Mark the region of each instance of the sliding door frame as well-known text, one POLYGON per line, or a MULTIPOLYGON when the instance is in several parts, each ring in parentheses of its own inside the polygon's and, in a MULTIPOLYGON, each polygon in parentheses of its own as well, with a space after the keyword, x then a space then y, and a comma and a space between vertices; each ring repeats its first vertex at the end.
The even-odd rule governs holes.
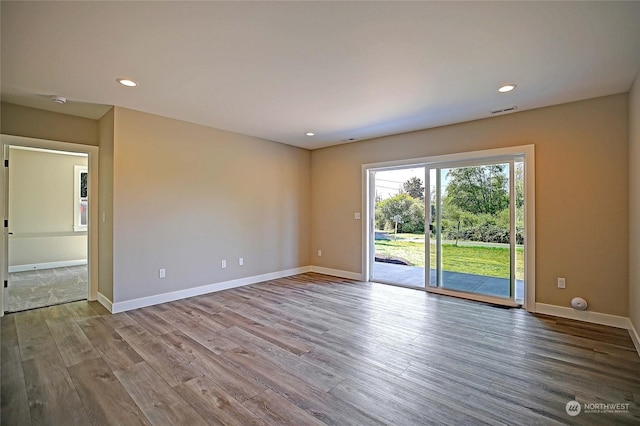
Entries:
MULTIPOLYGON (((525 195, 525 278, 523 307, 530 312, 535 312, 535 152, 534 145, 519 146, 486 150, 409 159, 369 164, 362 165, 362 211, 366 212, 366 217, 363 221, 362 240, 362 269, 365 280, 370 281, 373 268, 372 261, 375 248, 372 236, 375 229, 375 195, 371 195, 372 172, 388 169, 413 167, 425 167, 425 192, 429 187, 429 168, 443 168, 448 164, 478 164, 500 160, 507 162, 515 157, 522 157, 524 165, 525 195)), ((430 292, 465 297, 465 293, 455 292, 429 286, 430 266, 429 242, 425 232, 425 290, 430 292)), ((430 223, 430 209, 425 207, 425 216, 426 224, 430 223)), ((472 295, 474 300, 484 300, 478 295, 472 295)), ((487 298, 487 302, 495 302, 494 298, 487 298)), ((512 207, 511 216, 515 214, 512 207)), ((512 179, 509 185, 514 185, 512 179)), ((514 172, 512 166, 510 174, 514 172)), ((512 271, 514 266, 512 261, 512 271)))

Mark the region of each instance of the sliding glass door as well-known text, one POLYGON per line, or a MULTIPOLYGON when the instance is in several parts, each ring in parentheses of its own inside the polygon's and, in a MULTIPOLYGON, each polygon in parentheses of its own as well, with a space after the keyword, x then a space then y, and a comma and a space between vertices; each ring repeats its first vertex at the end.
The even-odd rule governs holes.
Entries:
POLYGON ((369 214, 368 233, 367 264, 369 280, 424 289, 431 292, 454 295, 514 306, 523 304, 525 297, 525 209, 525 154, 509 154, 498 156, 449 160, 435 161, 367 169, 368 209, 369 214))

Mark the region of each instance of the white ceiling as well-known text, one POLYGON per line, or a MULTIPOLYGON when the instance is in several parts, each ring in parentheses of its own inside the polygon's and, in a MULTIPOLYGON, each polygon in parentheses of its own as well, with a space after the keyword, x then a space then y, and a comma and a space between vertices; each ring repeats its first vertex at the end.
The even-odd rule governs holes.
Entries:
POLYGON ((112 2, 1 2, 1 88, 3 101, 94 118, 100 117, 111 104, 312 149, 340 143, 354 137, 359 140, 487 117, 492 110, 517 105, 519 111, 628 91, 640 66, 640 2, 112 2), (118 76, 139 80, 140 86, 131 90, 116 83, 118 76), (497 87, 512 81, 519 87, 510 94, 498 94, 497 87), (51 95, 67 96, 69 103, 59 106, 49 100, 51 95), (313 138, 304 135, 308 130, 317 133, 313 138))

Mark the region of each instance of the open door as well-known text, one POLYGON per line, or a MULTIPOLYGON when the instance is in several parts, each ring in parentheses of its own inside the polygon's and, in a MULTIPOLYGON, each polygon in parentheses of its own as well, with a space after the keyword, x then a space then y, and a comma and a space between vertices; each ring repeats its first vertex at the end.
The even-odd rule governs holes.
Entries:
POLYGON ((424 181, 425 167, 413 167, 411 168, 394 168, 372 172, 371 176, 374 224, 371 237, 373 242, 371 263, 372 280, 385 283, 420 288, 425 288, 425 192, 424 181))

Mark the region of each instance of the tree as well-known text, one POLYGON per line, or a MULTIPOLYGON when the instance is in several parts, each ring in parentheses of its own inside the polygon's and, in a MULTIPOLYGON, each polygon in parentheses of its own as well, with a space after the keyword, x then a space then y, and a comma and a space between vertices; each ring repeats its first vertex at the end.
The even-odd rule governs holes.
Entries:
POLYGON ((462 167, 449 170, 447 176, 449 180, 445 197, 449 203, 464 211, 475 214, 496 214, 509 207, 509 195, 507 186, 508 180, 504 165, 490 165, 488 166, 462 167))
POLYGON ((380 228, 391 230, 395 227, 394 217, 399 216, 398 231, 406 233, 423 233, 425 229, 424 224, 425 213, 424 208, 424 203, 412 197, 409 194, 403 193, 384 200, 377 204, 375 214, 377 225, 380 228))
POLYGON ((421 179, 417 177, 412 177, 403 183, 403 188, 404 192, 411 196, 412 198, 424 201, 424 192, 425 188, 421 179))

